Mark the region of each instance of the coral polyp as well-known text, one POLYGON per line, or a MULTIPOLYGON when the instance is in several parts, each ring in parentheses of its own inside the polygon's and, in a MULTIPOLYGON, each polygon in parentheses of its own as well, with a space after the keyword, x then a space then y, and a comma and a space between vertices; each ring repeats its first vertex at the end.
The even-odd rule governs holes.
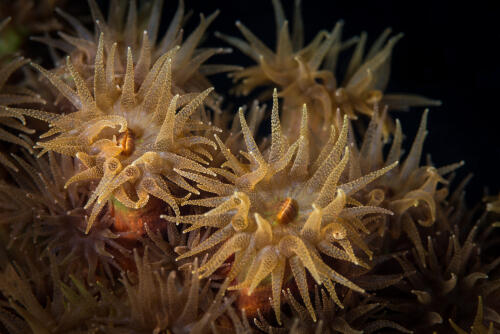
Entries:
MULTIPOLYGON (((475 225, 467 235, 461 236, 454 233, 444 233, 428 239, 426 261, 425 266, 415 259, 411 262, 405 256, 397 259, 408 276, 406 284, 402 285, 403 291, 418 302, 413 302, 403 299, 403 293, 395 303, 402 312, 419 312, 418 318, 422 320, 418 324, 409 322, 408 326, 422 330, 446 330, 452 322, 452 327, 468 328, 472 326, 479 328, 478 323, 486 323, 488 327, 498 326, 498 297, 500 293, 500 280, 487 280, 488 276, 498 268, 498 261, 488 264, 481 263, 478 253, 478 246, 473 242, 479 225, 475 225), (484 319, 476 320, 476 311, 484 308, 485 312, 484 319)), ((416 257, 416 252, 412 252, 411 256, 416 257)))
MULTIPOLYGON (((443 215, 441 206, 447 198, 449 182, 443 177, 464 164, 464 161, 438 168, 429 163, 421 165, 423 146, 427 131, 428 110, 423 115, 416 135, 407 155, 402 160, 402 150, 403 135, 399 120, 396 120, 396 129, 388 152, 384 158, 384 140, 383 136, 384 120, 386 113, 375 113, 366 131, 361 145, 351 161, 357 171, 356 175, 370 172, 400 159, 401 164, 369 185, 361 192, 356 195, 358 200, 380 206, 392 211, 395 215, 383 217, 379 230, 380 234, 388 232, 393 239, 400 240, 402 234, 406 235, 415 246, 421 261, 425 266, 425 251, 422 241, 422 234, 417 227, 430 227, 435 223, 439 216, 443 215)), ((449 230, 447 223, 445 219, 438 221, 442 229, 449 230)))
POLYGON ((99 291, 95 294, 86 287, 83 282, 72 275, 68 283, 62 278, 54 259, 49 264, 49 271, 47 267, 38 268, 27 264, 22 265, 9 263, 0 273, 0 290, 4 296, 8 296, 8 302, 3 302, 0 306, 0 322, 9 332, 16 333, 75 333, 88 332, 91 328, 89 320, 99 313, 99 305, 96 295, 102 292, 107 293, 106 289, 101 286, 99 291), (38 277, 40 281, 33 280, 38 277))
POLYGON ((212 140, 196 135, 196 131, 205 130, 210 127, 190 117, 196 112, 212 89, 208 89, 198 94, 172 94, 172 58, 177 48, 159 58, 136 91, 134 65, 131 50, 128 50, 127 69, 123 81, 119 82, 114 73, 114 50, 104 59, 104 36, 101 35, 95 66, 95 81, 93 95, 67 57, 67 68, 76 85, 76 92, 55 75, 34 64, 59 90, 71 102, 78 111, 65 115, 58 115, 30 109, 9 109, 46 121, 51 129, 40 137, 50 139, 36 143, 44 152, 53 151, 78 158, 87 168, 68 179, 65 186, 78 182, 98 179, 99 183, 86 203, 85 208, 93 206, 86 230, 88 234, 98 214, 112 197, 127 207, 135 209, 146 206, 150 195, 164 200, 179 215, 177 200, 170 189, 176 187, 197 193, 198 191, 188 184, 174 169, 188 169, 197 173, 214 174, 204 166, 211 157, 205 146, 216 146, 212 140))
MULTIPOLYGON (((455 76, 469 96, 473 86, 481 88, 481 96, 494 96, 469 77, 481 78, 483 64, 471 62, 470 54, 490 55, 472 44, 451 54, 467 56, 459 66, 447 60, 450 53, 431 44, 427 52, 416 53, 407 43, 416 40, 386 29, 372 41, 365 32, 346 40, 343 20, 331 25, 333 12, 380 30, 388 23, 401 31, 408 15, 394 15, 399 5, 318 2, 324 13, 310 13, 311 3, 301 9, 301 1, 268 0, 231 2, 199 3, 211 15, 195 17, 182 0, 87 0, 88 4, 62 0, 0 1, 0 331, 14 334, 113 333, 199 334, 306 333, 456 333, 495 334, 500 328, 499 196, 495 184, 488 184, 482 201, 472 205, 476 191, 463 172, 484 156, 480 166, 496 166, 483 138, 487 114, 475 115, 467 108, 465 139, 450 144, 449 138, 463 115, 432 111, 396 113, 420 106, 435 106, 441 103, 409 92, 438 95, 434 88, 459 94, 449 80, 439 81, 439 73, 455 76), (467 168, 455 153, 479 146, 467 168), (426 55, 440 67, 404 65, 426 55), (246 14, 235 23, 243 38, 236 38, 228 28, 238 11, 246 14), (272 20, 274 7, 275 30, 251 19, 272 20), (314 28, 321 18, 329 18, 329 30, 314 28), (419 68, 424 82, 407 75, 419 68), (405 53, 401 63, 390 63, 401 52, 405 53), (287 22, 288 9, 294 12, 294 21, 287 22), (435 123, 446 119, 444 132, 435 123), (481 125, 481 137, 471 129, 481 125)), ((419 18, 418 33, 427 42, 426 29, 440 35, 419 18)), ((432 37, 448 47, 454 44, 451 38, 432 37)), ((475 98, 470 104, 477 109, 488 99, 475 98)))
POLYGON ((413 333, 395 322, 380 317, 385 305, 370 299, 369 297, 361 301, 354 297, 353 294, 347 294, 343 301, 345 308, 341 309, 337 308, 333 301, 324 290, 315 289, 314 307, 315 311, 318 315, 318 322, 313 322, 307 315, 307 311, 301 303, 296 300, 289 289, 284 294, 289 305, 292 311, 292 316, 287 317, 282 327, 273 327, 260 313, 258 319, 254 320, 256 325, 262 331, 270 334, 278 332, 297 334, 302 333, 349 333, 356 334, 377 332, 382 329, 386 330, 390 329, 397 333, 413 333))
MULTIPOLYGON (((31 103, 42 103, 44 102, 39 95, 24 87, 20 87, 9 82, 9 78, 13 73, 24 65, 30 61, 22 57, 17 57, 13 59, 0 53, 0 140, 9 143, 22 147, 30 151, 32 150, 31 142, 29 135, 35 132, 26 125, 26 121, 23 116, 9 111, 7 107, 13 105, 17 105, 31 103), (10 129, 9 128, 17 132, 14 134, 6 129, 10 129)), ((0 152, 0 163, 16 171, 17 168, 4 152, 0 152)), ((7 18, 0 22, 0 33, 7 25, 11 19, 7 18)))
POLYGON ((120 270, 120 265, 116 258, 125 258, 130 257, 129 251, 117 242, 121 234, 111 231, 112 220, 109 214, 103 216, 89 234, 85 234, 89 212, 83 208, 88 197, 89 185, 74 185, 64 188, 65 180, 82 170, 83 166, 70 157, 63 156, 50 152, 48 156, 37 159, 27 154, 23 158, 14 156, 19 172, 11 175, 16 181, 16 185, 4 183, 0 184, 0 203, 2 210, 0 221, 9 231, 9 248, 29 249, 30 245, 38 249, 40 259, 52 257, 56 260, 60 268, 67 273, 74 273, 84 271, 89 282, 94 282, 97 276, 106 275, 112 277, 112 270, 120 270))
MULTIPOLYGON (((240 108, 239 115, 247 151, 241 153, 248 162, 241 162, 216 138, 227 160, 220 174, 231 183, 219 181, 190 173, 179 171, 182 175, 195 181, 201 189, 215 193, 217 197, 186 201, 191 205, 200 205, 214 208, 205 214, 180 217, 179 222, 193 224, 188 230, 204 227, 214 227, 219 229, 209 238, 179 258, 192 256, 219 245, 218 249, 200 269, 201 277, 207 277, 219 268, 231 255, 235 254, 229 277, 237 278, 238 284, 230 287, 230 290, 243 290, 250 295, 271 275, 273 307, 279 323, 280 319, 280 291, 290 269, 311 317, 316 319, 308 293, 306 271, 312 276, 317 284, 324 285, 336 302, 340 304, 333 284, 340 284, 360 292, 364 291, 337 272, 322 259, 320 252, 330 257, 366 266, 354 249, 358 248, 371 255, 362 237, 368 231, 364 217, 376 214, 392 214, 387 210, 377 207, 361 205, 350 200, 353 194, 394 167, 396 163, 353 180, 342 180, 349 157, 349 150, 346 146, 348 127, 347 119, 333 146, 324 148, 324 158, 314 164, 310 162, 307 121, 307 109, 304 105, 300 139, 289 145, 282 133, 278 112, 277 94, 275 90, 271 122, 272 126, 271 145, 264 154, 259 150, 240 108)), ((175 220, 166 216, 166 220, 175 220)))
MULTIPOLYGON (((213 65, 207 65, 203 63, 213 55, 228 51, 221 48, 209 48, 199 51, 198 46, 208 27, 217 15, 217 11, 208 17, 200 14, 200 25, 183 41, 183 32, 182 25, 186 19, 185 14, 184 1, 179 1, 178 7, 167 29, 162 38, 158 38, 163 0, 140 2, 139 10, 135 1, 114 0, 110 2, 108 10, 109 16, 105 18, 95 0, 90 0, 89 5, 95 25, 92 33, 78 20, 58 8, 57 12, 71 25, 75 32, 73 36, 63 32, 58 33, 62 39, 56 39, 45 37, 36 37, 35 39, 45 43, 71 56, 75 67, 81 74, 84 80, 89 83, 95 81, 93 67, 99 54, 99 46, 100 34, 104 33, 103 48, 107 53, 113 52, 116 56, 113 66, 116 75, 124 75, 127 69, 128 47, 131 51, 136 67, 134 78, 136 83, 141 83, 145 78, 150 70, 150 66, 167 53, 178 47, 178 55, 172 58, 172 70, 176 79, 174 83, 174 90, 181 90, 177 93, 201 91, 211 86, 203 74, 211 74, 235 69, 235 66, 213 65)), ((64 60, 57 56, 55 61, 64 67, 64 60)))
POLYGON ((197 260, 183 271, 168 271, 163 268, 159 268, 149 259, 146 251, 144 257, 140 257, 136 251, 135 258, 137 273, 122 273, 122 282, 124 286, 124 294, 112 297, 117 299, 104 303, 109 314, 107 319, 101 325, 99 320, 95 321, 95 327, 100 327, 107 333, 147 333, 168 331, 176 333, 208 333, 210 327, 217 327, 216 322, 218 318, 225 313, 229 303, 221 301, 221 296, 211 296, 209 281, 200 281, 197 274, 197 260))
POLYGON ((342 113, 354 119, 361 115, 373 116, 374 105, 383 104, 393 107, 406 109, 411 106, 440 104, 439 102, 409 94, 391 94, 385 95, 384 91, 389 81, 391 53, 393 48, 402 35, 397 35, 387 40, 392 30, 387 29, 374 43, 368 52, 364 51, 367 37, 364 32, 360 38, 354 38, 342 41, 342 30, 343 22, 338 22, 331 32, 320 31, 308 45, 304 45, 304 25, 301 14, 300 0, 296 0, 292 35, 290 31, 280 1, 272 1, 275 10, 276 30, 276 52, 270 49, 239 21, 235 23, 247 41, 221 34, 220 37, 253 59, 258 64, 233 73, 233 78, 238 84, 235 88, 236 93, 247 95, 256 88, 274 86, 281 88, 280 94, 284 99, 284 128, 288 136, 298 136, 300 125, 300 111, 302 104, 306 103, 310 111, 310 127, 320 133, 328 129, 327 125, 333 123, 336 110, 340 109, 342 113), (335 73, 340 53, 352 45, 356 46, 342 82, 335 73))

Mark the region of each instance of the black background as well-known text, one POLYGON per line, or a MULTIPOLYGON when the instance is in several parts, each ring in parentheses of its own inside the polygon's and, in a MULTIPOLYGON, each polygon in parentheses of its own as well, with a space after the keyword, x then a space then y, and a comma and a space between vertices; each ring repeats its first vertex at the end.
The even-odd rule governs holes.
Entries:
MULTIPOLYGON (((456 2, 430 1, 324 1, 315 0, 301 2, 306 34, 306 44, 321 29, 332 29, 337 20, 344 19, 344 40, 363 31, 368 32, 369 44, 387 27, 392 27, 394 33, 402 32, 406 35, 396 46, 393 54, 392 69, 388 92, 410 92, 441 100, 443 106, 431 108, 424 154, 430 154, 437 167, 465 159, 466 164, 457 175, 461 178, 472 172, 474 176, 467 189, 467 197, 470 202, 475 202, 483 196, 486 186, 493 195, 500 190, 499 174, 500 138, 498 121, 500 93, 500 53, 497 48, 500 44, 500 10, 491 2, 470 2, 460 5, 456 2)), ((230 35, 242 37, 233 22, 240 20, 268 45, 274 48, 275 42, 274 11, 270 0, 234 1, 186 1, 186 6, 195 12, 189 24, 198 24, 197 12, 208 14, 219 8, 221 13, 211 26, 211 32, 218 30, 230 35)), ((408 112, 393 112, 394 116, 401 119, 404 132, 407 136, 405 142, 408 150, 424 108, 416 108, 408 112)), ((231 56, 218 57, 230 63, 249 65, 253 62, 236 50, 231 56)), ((230 85, 230 81, 222 76, 214 81, 220 93, 230 85)), ((288 20, 293 18, 293 0, 283 1, 288 20)), ((212 34, 206 41, 206 45, 226 45, 212 34)), ((176 6, 169 0, 164 9, 167 15, 172 15, 176 6)))

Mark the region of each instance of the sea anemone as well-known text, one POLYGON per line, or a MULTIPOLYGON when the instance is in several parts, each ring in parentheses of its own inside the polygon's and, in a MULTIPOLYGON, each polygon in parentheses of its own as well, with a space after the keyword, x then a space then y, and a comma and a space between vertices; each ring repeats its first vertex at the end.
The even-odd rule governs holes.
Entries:
POLYGON ((402 36, 401 34, 394 36, 385 43, 391 32, 388 28, 375 42, 365 55, 366 33, 357 38, 341 41, 341 35, 343 22, 338 22, 331 32, 320 31, 309 45, 304 46, 304 33, 299 0, 295 0, 295 15, 292 34, 290 35, 283 8, 279 0, 272 0, 276 19, 277 39, 275 53, 270 49, 238 20, 236 24, 247 41, 221 34, 220 37, 253 59, 258 64, 232 74, 235 81, 239 82, 235 89, 236 93, 246 95, 258 87, 278 86, 281 90, 280 94, 284 99, 283 116, 283 127, 286 134, 293 138, 299 136, 301 106, 306 103, 310 111, 310 126, 315 134, 325 133, 334 120, 335 110, 340 109, 342 113, 355 120, 360 115, 373 115, 375 104, 386 104, 391 108, 407 109, 411 106, 439 105, 439 101, 435 101, 411 94, 383 94, 389 80, 391 55, 393 47, 402 36), (356 46, 342 83, 335 73, 339 53, 353 44, 356 46))
MULTIPOLYGON (((310 164, 307 123, 307 110, 304 104, 300 138, 289 146, 282 133, 279 121, 277 95, 275 90, 273 100, 271 145, 264 157, 251 134, 240 107, 239 115, 247 151, 241 153, 249 163, 240 162, 216 136, 216 140, 227 159, 223 166, 227 168, 218 172, 231 183, 216 180, 184 171, 177 171, 182 175, 198 183, 199 188, 219 196, 195 200, 188 200, 185 204, 215 207, 205 214, 182 216, 177 221, 193 225, 188 230, 204 227, 214 227, 218 229, 208 239, 179 258, 189 257, 221 244, 220 248, 200 269, 200 277, 206 277, 215 271, 235 253, 234 260, 229 277, 238 278, 238 284, 228 289, 240 289, 250 296, 262 282, 271 276, 273 307, 279 323, 280 319, 280 292, 287 273, 291 270, 301 295, 312 318, 316 318, 309 296, 305 268, 310 273, 317 283, 326 287, 334 299, 339 303, 333 284, 338 283, 360 292, 364 291, 338 273, 323 261, 319 253, 363 266, 363 261, 354 253, 353 244, 371 255, 361 237, 367 230, 363 218, 374 213, 390 214, 390 211, 377 207, 361 205, 350 201, 351 196, 367 184, 394 167, 396 163, 355 180, 339 183, 349 158, 349 149, 345 147, 347 139, 347 119, 333 147, 325 147, 324 158, 314 164, 310 164)), ((177 220, 166 215, 166 220, 173 221, 177 220)))
POLYGON ((188 169, 199 173, 214 174, 202 165, 211 157, 205 146, 216 147, 214 142, 201 136, 194 133, 211 127, 191 118, 192 114, 202 105, 205 98, 213 89, 208 89, 198 94, 173 95, 172 72, 172 60, 178 48, 172 50, 157 60, 136 92, 134 79, 135 73, 131 49, 128 50, 127 71, 121 83, 114 73, 114 47, 104 64, 104 38, 101 34, 95 66, 94 95, 90 91, 80 75, 74 68, 68 56, 67 67, 77 87, 76 92, 55 75, 35 65, 78 110, 65 116, 31 109, 14 109, 18 113, 34 117, 49 123, 51 129, 40 137, 52 139, 37 143, 43 152, 52 151, 78 158, 88 168, 66 180, 66 187, 77 181, 101 180, 87 201, 85 209, 93 206, 86 230, 88 232, 108 200, 114 198, 128 208, 136 209, 146 206, 151 195, 165 201, 179 215, 177 200, 171 192, 171 188, 176 186, 189 192, 199 193, 177 173, 174 169, 188 169))
POLYGON ((38 257, 42 259, 53 256, 61 270, 68 274, 86 272, 88 282, 93 283, 96 279, 96 270, 99 275, 105 274, 112 279, 112 268, 120 270, 120 265, 116 258, 130 257, 129 251, 118 243, 120 233, 115 233, 110 229, 113 221, 109 213, 104 214, 89 234, 85 234, 89 212, 83 208, 90 192, 89 186, 73 184, 66 188, 64 186, 67 179, 81 171, 82 166, 72 158, 49 152, 48 156, 36 159, 26 153, 25 159, 15 156, 20 172, 11 175, 17 184, 0 183, 0 204, 2 211, 0 218, 0 223, 7 226, 10 231, 8 248, 26 248, 31 243, 40 251, 38 257))

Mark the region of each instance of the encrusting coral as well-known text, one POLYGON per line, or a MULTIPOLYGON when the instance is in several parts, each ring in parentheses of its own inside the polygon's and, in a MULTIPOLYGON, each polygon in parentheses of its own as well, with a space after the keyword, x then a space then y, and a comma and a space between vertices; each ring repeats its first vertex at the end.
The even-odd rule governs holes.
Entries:
POLYGON ((364 291, 341 275, 323 261, 319 253, 363 266, 363 262, 352 248, 357 247, 370 254, 361 236, 368 231, 363 218, 373 214, 392 214, 387 210, 373 206, 364 206, 350 201, 351 196, 367 184, 396 166, 398 162, 359 178, 342 182, 342 175, 349 159, 349 150, 346 146, 347 138, 347 117, 333 147, 325 147, 324 159, 310 163, 307 121, 307 110, 304 105, 300 139, 289 145, 282 133, 278 112, 277 94, 275 90, 271 120, 272 127, 271 144, 264 157, 251 134, 241 108, 239 115, 247 151, 241 153, 249 163, 240 162, 216 136, 216 139, 227 160, 219 172, 229 183, 182 171, 177 171, 182 175, 195 181, 198 187, 218 196, 200 199, 188 200, 185 204, 215 207, 204 214, 183 216, 177 219, 165 216, 167 220, 191 224, 190 230, 206 227, 214 227, 218 230, 198 246, 183 254, 180 258, 195 255, 220 244, 220 248, 200 269, 201 276, 206 277, 218 269, 231 255, 236 254, 228 277, 238 278, 238 285, 229 287, 230 290, 239 289, 250 295, 268 276, 272 276, 272 303, 279 323, 280 319, 280 294, 286 274, 290 269, 311 317, 316 319, 307 288, 306 269, 318 284, 324 285, 337 303, 341 304, 336 295, 334 284, 344 285, 359 292, 364 291))
MULTIPOLYGON (((54 8, 55 1, 40 1, 40 8, 54 10, 67 24, 53 25, 55 14, 19 12, 20 17, 35 17, 29 26, 49 29, 47 34, 30 38, 48 45, 48 52, 35 53, 27 43, 20 49, 0 38, 0 332, 25 333, 288 333, 456 333, 492 334, 500 329, 500 259, 498 255, 498 197, 487 197, 472 209, 466 204, 465 188, 472 176, 461 178, 455 186, 455 171, 463 162, 437 167, 430 160, 422 161, 429 112, 425 111, 408 152, 404 153, 402 125, 388 111, 439 103, 413 94, 386 94, 393 48, 401 36, 385 30, 368 51, 366 34, 343 41, 341 21, 330 31, 321 31, 305 46, 300 0, 294 2, 295 17, 291 34, 280 0, 272 0, 276 19, 276 51, 268 47, 238 21, 237 25, 246 40, 215 33, 257 62, 248 68, 207 62, 213 55, 229 53, 230 49, 200 45, 219 11, 201 19, 191 32, 183 32, 190 15, 180 0, 170 21, 162 19, 163 1, 110 0, 107 15, 94 0, 88 0, 91 23, 54 8), (242 107, 234 115, 232 96, 215 88, 210 75, 229 71, 242 107), (345 50, 353 47, 343 70, 345 50), (242 100, 253 93, 261 93, 256 100, 242 100), (266 109, 265 100, 272 99, 272 107, 266 109), (270 114, 270 132, 265 124, 270 114)), ((0 30, 8 24, 10 18, 0 17, 0 30)))
POLYGON ((301 107, 306 102, 310 111, 310 126, 316 134, 326 133, 324 140, 328 138, 328 125, 333 123, 336 110, 340 109, 342 113, 355 120, 360 115, 372 116, 375 104, 383 104, 395 109, 406 109, 412 106, 439 105, 440 102, 410 94, 384 94, 389 79, 392 48, 403 35, 397 35, 386 41, 392 31, 388 28, 374 43, 368 52, 364 52, 367 37, 364 32, 360 38, 353 38, 346 41, 341 40, 343 22, 338 22, 331 32, 321 31, 308 45, 304 46, 304 25, 301 15, 300 0, 295 0, 295 16, 291 36, 280 0, 273 0, 276 24, 276 52, 270 49, 239 21, 236 24, 247 41, 218 33, 218 36, 239 49, 254 60, 258 64, 232 74, 233 78, 238 84, 235 88, 236 93, 246 95, 258 87, 278 86, 281 90, 279 95, 284 98, 283 117, 286 134, 294 138, 299 135, 301 107), (356 46, 342 82, 335 74, 339 53, 352 45, 356 46))

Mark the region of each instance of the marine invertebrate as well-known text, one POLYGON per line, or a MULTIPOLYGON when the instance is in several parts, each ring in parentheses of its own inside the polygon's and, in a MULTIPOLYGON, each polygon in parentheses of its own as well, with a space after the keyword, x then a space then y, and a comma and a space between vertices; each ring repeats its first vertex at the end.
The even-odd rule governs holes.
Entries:
POLYGON ((83 208, 91 190, 90 186, 73 184, 66 188, 64 186, 67 179, 81 171, 84 167, 72 158, 49 152, 48 157, 43 157, 36 160, 26 153, 25 159, 14 156, 19 168, 19 172, 11 175, 17 184, 0 183, 0 190, 0 223, 9 229, 9 248, 15 247, 21 249, 32 244, 39 250, 39 259, 48 259, 51 255, 65 274, 76 273, 85 274, 89 283, 95 282, 97 276, 106 275, 112 279, 112 268, 120 270, 120 263, 116 259, 130 256, 129 251, 117 242, 121 234, 111 231, 112 219, 108 212, 102 217, 89 234, 85 233, 89 212, 83 208))
MULTIPOLYGON (((305 44, 300 0, 295 0, 295 20, 289 26, 279 0, 272 0, 276 18, 276 48, 269 47, 240 22, 242 39, 217 34, 256 62, 246 68, 211 63, 212 56, 230 51, 213 44, 200 44, 219 11, 188 23, 189 13, 182 0, 166 9, 162 0, 110 0, 107 14, 100 1, 89 0, 88 13, 81 20, 59 9, 55 12, 68 24, 59 29, 53 14, 18 11, 9 15, 33 19, 29 26, 52 30, 34 39, 47 45, 17 43, 28 35, 11 21, 0 38, 0 144, 5 166, 0 167, 0 332, 25 333, 251 333, 255 331, 305 333, 411 332, 494 331, 500 328, 500 306, 497 198, 487 198, 487 204, 472 210, 465 205, 464 187, 470 178, 466 178, 450 193, 455 171, 461 162, 439 168, 429 159, 420 162, 426 133, 427 110, 406 156, 401 125, 388 111, 437 102, 414 95, 386 94, 393 50, 400 37, 386 29, 370 48, 366 34, 345 40, 341 21, 328 31, 320 31, 309 44, 305 44), (248 105, 234 115, 231 97, 226 105, 212 87, 211 74, 230 70, 239 103, 248 105), (24 66, 30 61, 17 57, 16 50, 36 59, 35 70, 24 66), (173 15, 168 23, 160 17, 170 8, 173 15), (265 103, 272 98, 273 106, 266 111, 265 103), (270 127, 261 122, 270 114, 270 127), (246 98, 260 94, 255 102, 246 98)), ((52 9, 54 3, 70 3, 63 0, 22 0, 0 4, 0 12, 26 4, 52 9)))
MULTIPOLYGON (((20 56, 10 61, 7 56, 0 55, 0 140, 9 143, 23 147, 31 152, 31 141, 27 135, 34 133, 34 130, 27 127, 25 118, 21 115, 9 111, 8 106, 30 103, 42 103, 44 102, 39 95, 19 85, 10 84, 8 81, 10 76, 17 70, 29 61, 20 56), (3 127, 13 129, 17 135, 8 131, 3 127)), ((0 163, 16 171, 17 169, 4 153, 0 151, 0 163)), ((7 18, 0 22, 0 32, 9 23, 10 18, 7 18)))
MULTIPOLYGON (((93 34, 78 20, 60 10, 56 11, 72 26, 75 32, 74 36, 59 32, 61 39, 43 37, 34 38, 58 49, 71 56, 75 68, 81 75, 84 81, 91 85, 95 82, 93 67, 99 54, 99 44, 100 34, 104 33, 103 46, 104 51, 109 54, 113 52, 116 57, 113 66, 116 75, 125 75, 127 68, 128 47, 131 51, 135 69, 134 79, 136 84, 142 83, 150 70, 150 66, 166 53, 178 47, 178 52, 172 55, 172 71, 175 79, 172 83, 174 93, 199 92, 212 86, 204 75, 233 70, 237 67, 222 65, 205 65, 205 61, 216 54, 228 52, 228 49, 214 48, 198 49, 198 45, 208 27, 218 14, 218 10, 208 17, 200 14, 200 24, 183 42, 183 32, 182 25, 185 18, 184 1, 179 1, 178 7, 166 31, 161 39, 158 38, 163 0, 141 1, 138 9, 136 1, 114 0, 109 3, 109 16, 105 18, 95 0, 90 0, 89 5, 95 25, 93 34)), ((56 63, 64 68, 64 59, 57 58, 56 63)))
POLYGON ((399 333, 412 333, 412 332, 392 321, 382 319, 377 315, 383 311, 385 306, 383 303, 370 300, 370 297, 359 300, 353 294, 349 293, 343 299, 344 308, 341 310, 323 289, 319 290, 316 285, 314 303, 315 312, 318 316, 318 322, 312 322, 305 307, 296 300, 289 289, 284 293, 292 311, 292 315, 286 318, 282 327, 275 327, 269 324, 265 318, 260 314, 255 321, 256 326, 261 330, 267 333, 291 333, 295 334, 304 333, 345 333, 354 334, 375 332, 381 329, 392 329, 399 333))
POLYGON ((201 282, 197 273, 197 259, 184 272, 174 270, 169 271, 155 265, 148 259, 148 251, 146 247, 144 257, 139 256, 136 250, 134 254, 137 272, 122 273, 122 282, 124 286, 124 293, 120 296, 109 296, 117 299, 102 301, 108 308, 109 314, 100 325, 99 318, 94 322, 96 327, 107 333, 158 333, 164 331, 175 333, 205 333, 212 327, 216 327, 216 321, 225 311, 229 305, 229 301, 222 302, 222 295, 214 296, 210 289, 210 281, 201 282))
MULTIPOLYGON (((487 202, 486 206, 486 210, 492 214, 495 220, 498 214, 500 214, 500 195, 496 195, 498 196, 493 196, 486 199, 487 202)), ((500 222, 496 221, 491 225, 495 227, 500 227, 500 222)))
POLYGON ((178 173, 196 182, 199 188, 218 195, 214 197, 190 200, 184 204, 214 207, 208 213, 182 216, 178 219, 166 216, 166 220, 191 224, 190 230, 206 227, 213 227, 217 229, 209 238, 181 256, 180 259, 195 255, 220 245, 218 249, 200 269, 200 277, 206 277, 215 271, 234 254, 234 259, 229 277, 237 279, 238 284, 228 288, 243 290, 243 293, 250 294, 271 275, 272 303, 278 322, 280 321, 280 293, 286 274, 290 268, 311 317, 316 318, 309 296, 306 274, 306 269, 318 284, 325 286, 334 299, 339 303, 333 284, 341 284, 359 292, 363 290, 338 273, 322 259, 320 252, 331 258, 352 262, 357 265, 366 265, 354 249, 360 249, 371 255, 361 236, 368 231, 363 217, 376 213, 391 214, 388 210, 372 206, 366 206, 350 201, 351 196, 367 184, 394 167, 396 163, 354 180, 341 181, 349 156, 349 148, 345 147, 347 139, 347 118, 342 130, 330 146, 325 146, 321 156, 314 163, 310 163, 307 121, 307 110, 304 105, 300 139, 289 145, 283 135, 279 120, 277 94, 275 90, 273 98, 271 146, 265 154, 267 159, 258 148, 240 108, 239 115, 247 151, 241 153, 248 162, 240 162, 216 136, 218 143, 227 160, 218 173, 230 183, 179 170, 178 173))
MULTIPOLYGON (((456 224, 453 232, 436 234, 428 238, 426 260, 425 267, 418 259, 417 251, 413 250, 408 256, 398 256, 397 259, 407 275, 406 283, 399 286, 400 293, 392 301, 400 312, 411 312, 420 320, 416 324, 406 317, 402 323, 409 328, 428 331, 430 330, 445 331, 449 329, 448 318, 452 321, 454 327, 468 328, 472 325, 477 309, 478 313, 482 313, 482 308, 485 308, 484 319, 479 320, 489 325, 491 321, 496 329, 499 325, 498 302, 498 296, 500 292, 500 280, 488 278, 498 265, 499 260, 486 264, 482 262, 479 256, 479 245, 474 242, 475 236, 479 227, 477 222, 469 231, 464 231, 464 225, 460 229, 456 224)), ((478 324, 474 323, 474 327, 478 328, 478 324)))
POLYGON ((8 303, 3 301, 0 307, 0 322, 10 333, 81 333, 89 330, 89 319, 98 314, 99 307, 96 296, 86 288, 82 282, 73 276, 70 283, 63 282, 57 267, 52 259, 50 271, 44 270, 40 273, 49 287, 45 294, 38 296, 30 283, 33 276, 29 275, 19 266, 10 264, 0 272, 0 292, 9 299, 8 303))
POLYGON ((62 28, 62 26, 53 15, 55 6, 63 6, 66 0, 21 0, 19 1, 2 1, 0 4, 0 12, 3 18, 9 17, 13 20, 9 27, 0 33, 0 57, 9 54, 13 54, 17 52, 22 48, 26 47, 26 42, 29 36, 32 34, 54 31, 62 28))
MULTIPOLYGON (((479 295, 478 299, 476 316, 475 316, 473 324, 470 328, 471 330, 470 334, 493 334, 494 332, 493 324, 494 323, 490 322, 489 327, 486 327, 483 322, 483 310, 482 299, 479 295)), ((454 330, 459 334, 466 334, 468 333, 459 327, 450 319, 449 321, 454 330)))
POLYGON ((437 218, 441 215, 443 219, 439 219, 440 228, 444 230, 450 229, 443 214, 441 205, 445 203, 448 193, 448 182, 443 176, 463 165, 464 161, 439 168, 434 167, 431 162, 421 165, 423 146, 427 131, 428 110, 424 112, 419 127, 408 154, 402 160, 402 143, 403 135, 399 120, 396 120, 396 127, 391 146, 386 156, 384 156, 384 150, 385 142, 383 136, 384 119, 386 115, 385 111, 375 113, 370 122, 358 152, 353 145, 351 177, 356 177, 390 164, 399 159, 402 163, 387 173, 368 185, 354 196, 362 202, 382 207, 392 211, 395 215, 389 216, 381 216, 378 231, 381 235, 388 232, 393 240, 399 240, 402 234, 407 236, 418 252, 421 262, 425 265, 425 251, 422 241, 422 232, 436 222, 437 218))
POLYGON ((397 35, 388 40, 391 30, 387 29, 374 43, 368 52, 365 52, 366 32, 357 38, 341 41, 343 22, 338 22, 331 32, 320 31, 308 45, 304 46, 304 24, 301 17, 300 0, 295 1, 295 16, 291 35, 280 0, 273 0, 276 24, 276 52, 270 49, 239 21, 235 23, 247 41, 219 33, 220 37, 253 59, 258 64, 232 73, 235 81, 239 82, 235 89, 236 93, 247 95, 257 87, 277 86, 281 89, 280 96, 284 98, 283 117, 283 127, 286 134, 294 138, 299 136, 301 105, 306 103, 310 111, 310 126, 316 134, 323 134, 323 139, 328 139, 328 127, 334 121, 335 110, 340 109, 342 113, 354 119, 361 115, 373 115, 373 109, 376 104, 386 104, 392 108, 407 108, 411 106, 438 105, 440 102, 409 94, 385 94, 384 91, 389 81, 390 61, 393 47, 403 35, 397 35), (342 82, 335 73, 339 53, 352 45, 356 46, 342 82))
POLYGON ((136 91, 134 64, 131 49, 128 49, 127 70, 122 82, 118 83, 114 70, 115 52, 111 51, 105 62, 104 49, 104 35, 101 34, 95 66, 95 81, 93 95, 73 65, 70 58, 67 58, 67 68, 76 85, 76 92, 62 81, 59 77, 38 66, 34 65, 59 89, 78 111, 65 115, 60 115, 36 110, 15 108, 11 110, 43 120, 52 128, 40 138, 51 138, 36 144, 43 149, 41 153, 52 151, 78 158, 88 168, 67 180, 65 187, 75 182, 99 179, 99 183, 85 205, 85 210, 93 205, 86 230, 88 234, 99 213, 112 197, 128 208, 138 209, 147 205, 150 194, 164 201, 179 215, 177 200, 170 190, 175 186, 193 193, 199 193, 177 173, 174 169, 188 169, 199 173, 214 174, 204 166, 211 157, 205 146, 215 147, 215 143, 204 137, 196 135, 196 131, 210 129, 210 125, 201 123, 191 117, 213 89, 208 89, 198 94, 173 94, 172 71, 173 55, 178 51, 177 47, 158 59, 136 91))

